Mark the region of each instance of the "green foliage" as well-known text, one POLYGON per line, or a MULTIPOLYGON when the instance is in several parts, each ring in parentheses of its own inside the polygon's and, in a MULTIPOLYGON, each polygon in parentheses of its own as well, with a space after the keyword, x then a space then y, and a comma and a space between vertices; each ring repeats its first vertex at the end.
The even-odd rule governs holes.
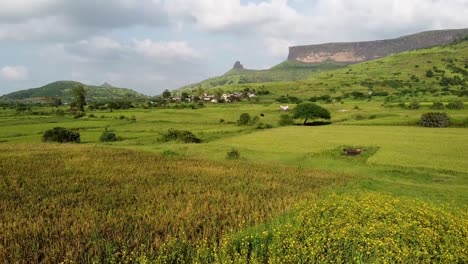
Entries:
POLYGON ((182 130, 168 129, 167 133, 163 133, 161 139, 160 137, 160 141, 164 142, 173 141, 179 141, 185 143, 200 143, 203 141, 202 140, 198 138, 191 132, 187 130, 182 130))
POLYGON ((74 87, 82 85, 86 87, 86 98, 90 101, 126 100, 132 100, 145 99, 145 96, 130 89, 123 88, 95 86, 85 85, 81 83, 72 81, 58 81, 56 82, 50 83, 41 87, 18 91, 2 96, 2 98, 10 100, 31 100, 34 98, 43 98, 45 103, 50 103, 50 98, 55 98, 57 104, 59 99, 62 102, 72 102, 74 98, 72 91, 74 87))
POLYGON ((45 131, 42 137, 43 141, 45 142, 72 143, 80 143, 80 133, 76 131, 69 129, 61 127, 55 127, 55 128, 45 131))
POLYGON ((434 75, 433 71, 429 69, 429 70, 426 71, 426 77, 430 78, 434 76, 434 75))
POLYGON ((84 112, 84 107, 86 104, 86 94, 85 87, 82 85, 78 85, 72 89, 72 91, 74 98, 74 102, 73 100, 72 106, 76 107, 78 111, 84 112))
POLYGON ((251 122, 251 116, 247 113, 242 113, 240 116, 238 122, 237 120, 237 124, 240 126, 247 125, 251 122))
POLYGON ((313 103, 302 103, 297 106, 294 110, 294 118, 304 118, 304 125, 305 125, 308 119, 315 119, 319 118, 324 119, 329 119, 331 118, 330 113, 328 110, 320 106, 313 103))
POLYGON ((459 100, 454 100, 456 101, 452 101, 447 104, 447 108, 449 109, 456 110, 464 109, 464 105, 463 101, 459 100))
POLYGON ((167 99, 171 97, 171 92, 170 91, 166 89, 166 90, 163 91, 162 96, 164 99, 167 99))
POLYGON ((441 110, 445 108, 443 103, 441 102, 433 102, 432 107, 431 105, 431 109, 436 110, 441 110))
POLYGON ((77 119, 84 117, 86 115, 85 112, 79 111, 75 111, 73 116, 76 120, 77 119))
POLYGON ((448 127, 450 124, 450 120, 449 116, 445 113, 441 112, 429 112, 422 115, 419 121, 419 125, 426 127, 448 127))
POLYGON ((411 101, 408 107, 408 109, 415 110, 419 109, 420 108, 420 104, 419 101, 415 100, 411 101))
POLYGON ((55 112, 56 115, 59 116, 64 116, 65 115, 65 111, 61 109, 57 109, 55 112))
POLYGON ((291 115, 287 114, 283 114, 280 116, 280 120, 278 122, 279 125, 282 126, 288 126, 293 125, 295 124, 294 119, 291 115))
POLYGON ((231 160, 235 160, 240 158, 240 153, 237 149, 233 149, 228 152, 227 153, 226 159, 231 160))
POLYGON ((123 139, 119 137, 113 132, 109 131, 106 128, 105 130, 101 135, 99 139, 100 142, 113 142, 118 141, 123 139))

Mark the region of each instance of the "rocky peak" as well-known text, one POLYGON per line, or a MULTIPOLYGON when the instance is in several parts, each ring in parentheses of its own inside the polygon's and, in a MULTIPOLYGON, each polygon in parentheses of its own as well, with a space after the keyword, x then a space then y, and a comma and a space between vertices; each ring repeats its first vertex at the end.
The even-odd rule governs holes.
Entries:
POLYGON ((244 69, 244 66, 239 62, 241 61, 236 61, 233 67, 233 69, 244 69))
POLYGON ((100 86, 102 87, 109 88, 113 88, 113 86, 107 82, 104 83, 100 86))

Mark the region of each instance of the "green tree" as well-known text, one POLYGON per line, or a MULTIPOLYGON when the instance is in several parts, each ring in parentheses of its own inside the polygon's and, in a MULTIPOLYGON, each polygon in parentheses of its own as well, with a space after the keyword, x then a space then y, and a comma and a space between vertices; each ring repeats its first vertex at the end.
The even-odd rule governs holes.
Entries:
POLYGON ((162 97, 165 99, 167 99, 171 97, 171 92, 170 91, 166 89, 167 90, 164 90, 163 94, 162 92, 162 97))
POLYGON ((85 89, 83 85, 77 85, 72 91, 74 97, 74 101, 72 104, 72 108, 73 106, 77 108, 77 110, 84 112, 84 107, 86 104, 86 93, 85 89))
POLYGON ((294 118, 304 118, 304 125, 306 125, 308 119, 315 119, 319 118, 326 119, 330 119, 330 112, 326 109, 316 104, 307 102, 306 103, 302 103, 297 106, 294 110, 294 118))

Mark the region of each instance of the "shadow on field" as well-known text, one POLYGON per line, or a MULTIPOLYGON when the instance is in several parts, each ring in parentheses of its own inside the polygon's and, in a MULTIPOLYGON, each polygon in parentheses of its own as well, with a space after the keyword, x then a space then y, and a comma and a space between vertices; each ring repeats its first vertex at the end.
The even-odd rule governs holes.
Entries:
POLYGON ((304 124, 300 124, 300 126, 322 126, 331 125, 332 123, 333 122, 325 121, 316 121, 312 122, 304 124))

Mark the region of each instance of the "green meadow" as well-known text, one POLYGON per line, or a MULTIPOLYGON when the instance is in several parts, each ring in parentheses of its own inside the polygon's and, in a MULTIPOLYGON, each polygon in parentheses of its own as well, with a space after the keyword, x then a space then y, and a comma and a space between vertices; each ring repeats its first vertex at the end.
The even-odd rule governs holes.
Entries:
MULTIPOLYGON (((83 117, 74 115, 68 106, 55 107, 2 103, 0 110, 0 263, 468 263, 468 112, 466 98, 468 41, 456 44, 407 52, 381 59, 348 66, 331 64, 313 65, 286 62, 266 71, 232 70, 224 75, 174 91, 173 95, 183 91, 193 95, 213 89, 218 92, 263 92, 255 98, 236 103, 211 104, 175 103, 111 88, 88 87, 90 105, 104 98, 141 98, 124 104, 130 109, 117 110, 106 101, 99 105, 88 106, 83 117), (292 124, 280 126, 284 114, 292 116, 297 102, 311 100, 330 111, 331 118, 303 126, 304 119, 295 119, 292 124), (60 126, 80 135, 80 143, 60 143, 43 142, 44 132, 60 126), (450 118, 447 128, 420 127, 421 115, 430 112, 444 112, 450 118), (254 121, 240 125, 239 119, 246 114, 254 121), (280 105, 290 105, 290 112, 280 112, 280 105), (102 142, 108 136, 116 141, 102 142), (432 109, 435 102, 441 110, 432 109), (455 99, 459 107, 451 107, 455 99)), ((36 99, 69 90, 69 82, 56 82, 36 90, 21 91, 3 99, 36 99)))
POLYGON ((380 101, 349 100, 342 103, 323 104, 332 114, 332 125, 304 127, 298 118, 295 125, 281 127, 277 124, 283 112, 279 111, 279 103, 208 104, 198 109, 135 108, 127 110, 87 111, 86 116, 77 120, 67 113, 63 116, 56 115, 57 108, 37 107, 22 113, 6 108, 0 111, 0 262, 50 262, 201 263, 396 262, 468 262, 468 194, 468 129, 466 125, 467 110, 444 110, 453 120, 450 128, 427 128, 416 125, 421 114, 430 111, 431 102, 422 102, 420 109, 414 110, 393 106, 383 106, 380 101), (54 127, 71 128, 81 133, 81 144, 42 143, 43 132, 54 127), (202 143, 165 142, 160 139, 169 129, 190 130, 202 143), (243 112, 260 118, 254 125, 239 126, 236 121, 243 112), (100 142, 99 138, 106 129, 122 138, 115 142, 100 142), (342 151, 348 147, 365 149, 360 156, 345 156, 342 151), (236 159, 227 160, 227 153, 236 149, 241 156, 236 159))

